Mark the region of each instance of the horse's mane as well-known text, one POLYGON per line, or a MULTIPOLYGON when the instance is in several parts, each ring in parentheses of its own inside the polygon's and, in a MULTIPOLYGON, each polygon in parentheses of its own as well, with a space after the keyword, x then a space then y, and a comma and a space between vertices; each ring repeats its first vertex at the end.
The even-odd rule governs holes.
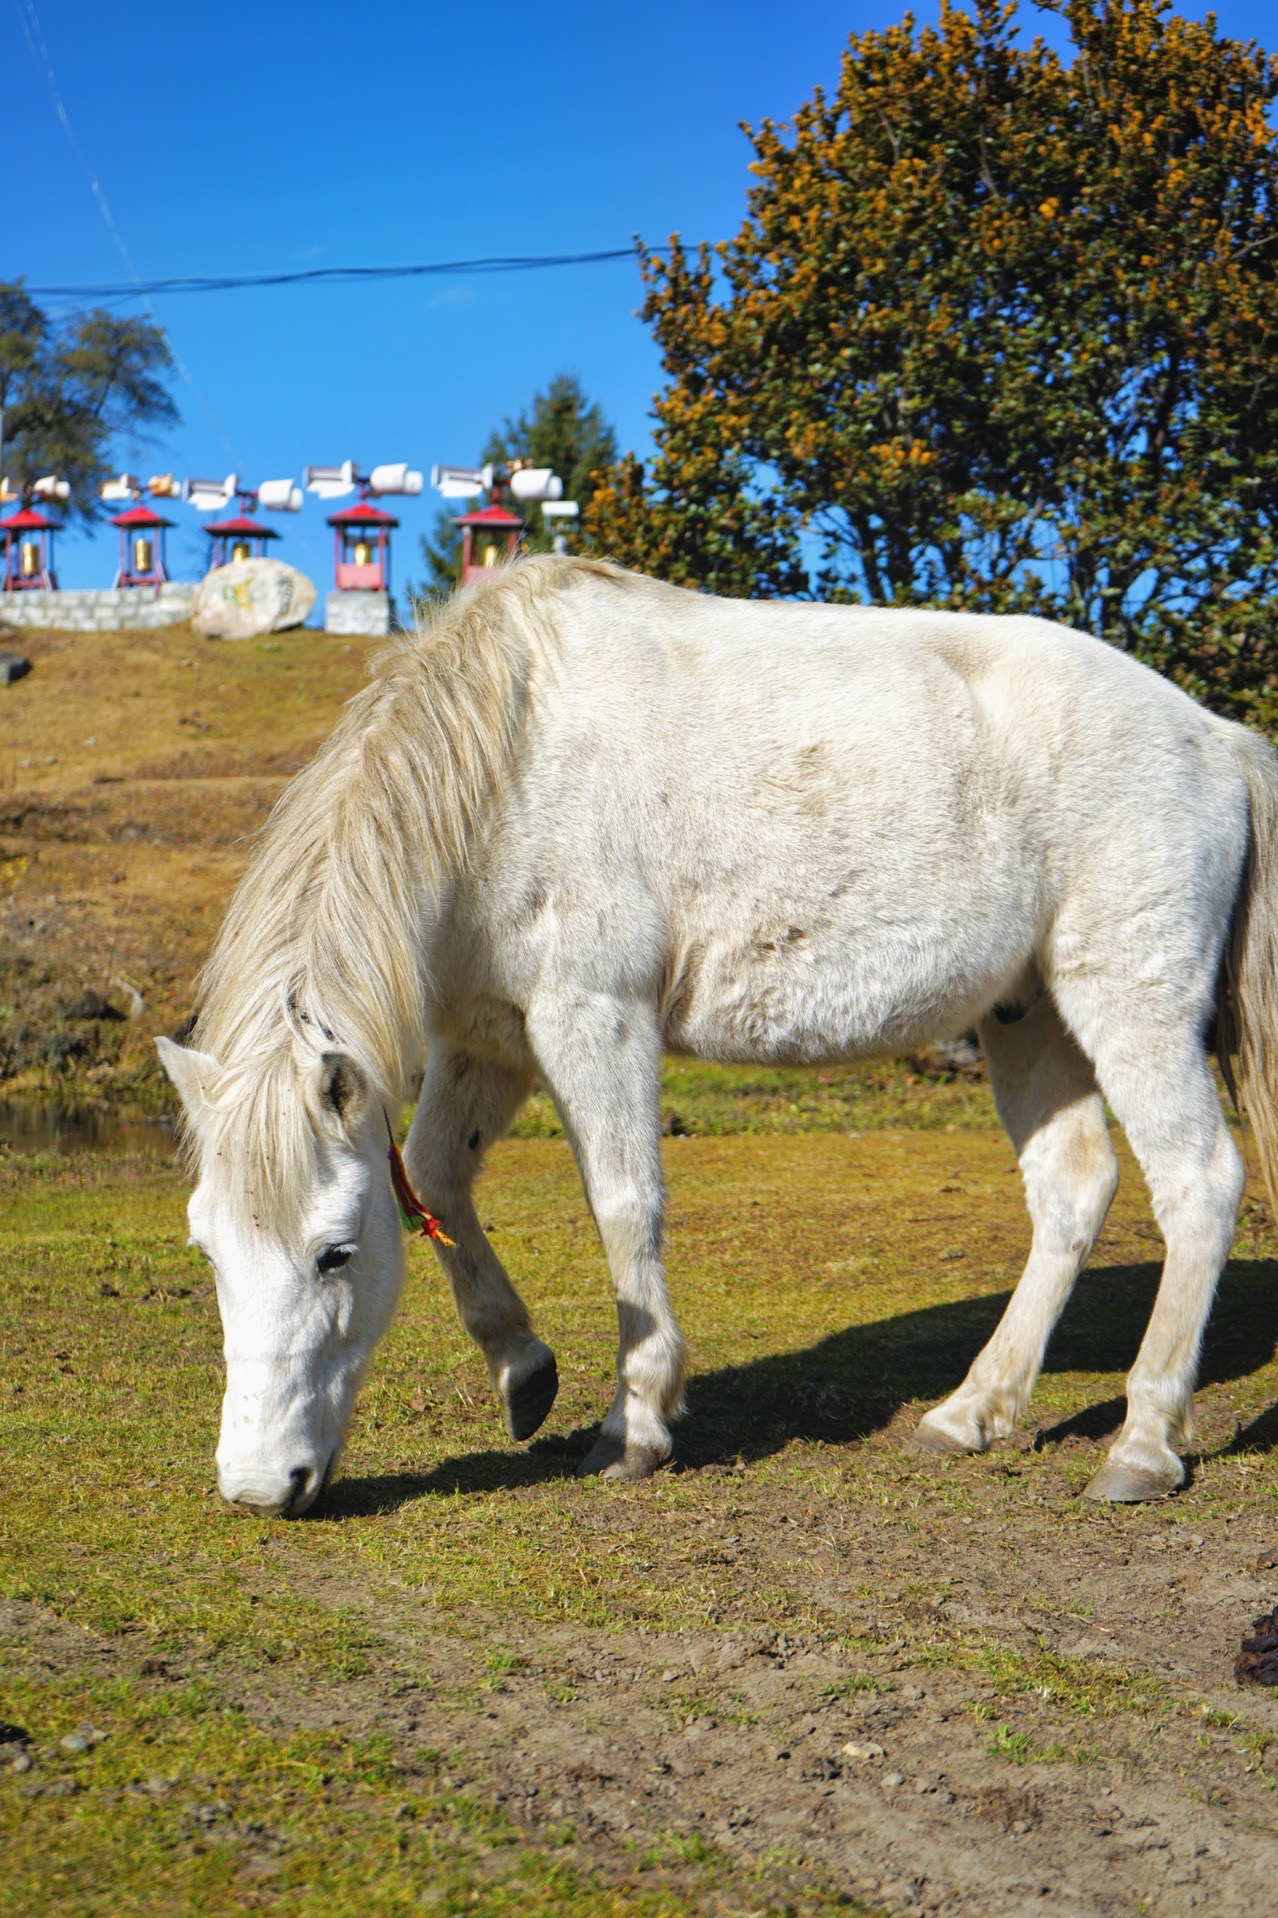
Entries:
POLYGON ((317 1149, 315 1126, 297 1095, 298 1065, 331 1049, 353 1058, 383 1103, 396 1104, 424 1046, 427 987, 422 939, 436 904, 467 865, 478 831, 506 783, 526 704, 531 664, 554 646, 545 603, 578 575, 606 570, 590 563, 544 559, 518 562, 450 599, 425 625, 397 640, 374 661, 371 682, 349 702, 334 732, 284 791, 264 826, 197 986, 196 1045, 220 1061, 199 1145, 216 1149, 255 1186, 249 1203, 287 1207, 317 1149))

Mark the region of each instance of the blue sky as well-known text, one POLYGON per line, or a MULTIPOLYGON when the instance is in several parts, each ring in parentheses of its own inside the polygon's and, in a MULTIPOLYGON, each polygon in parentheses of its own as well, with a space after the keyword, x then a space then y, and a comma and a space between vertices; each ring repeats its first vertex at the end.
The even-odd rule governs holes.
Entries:
MULTIPOLYGON (((5 74, 7 197, 0 276, 55 286, 129 278, 22 30, 33 3, 71 128, 141 277, 586 250, 683 235, 716 239, 734 232, 743 213, 749 151, 737 122, 786 118, 817 84, 832 84, 848 33, 898 21, 905 7, 881 0, 783 5, 752 0, 659 0, 620 9, 568 0, 524 9, 394 0, 370 8, 313 0, 107 7, 84 0, 0 0, 0 73, 5 74)), ((559 370, 575 371, 615 423, 622 444, 643 450, 660 365, 635 311, 641 291, 632 263, 535 274, 163 297, 154 304, 190 377, 173 383, 183 424, 129 460, 144 471, 296 478, 310 461, 471 461, 489 429, 559 370)), ((277 518, 279 553, 329 585, 329 537, 318 500, 295 519, 277 518)), ((59 543, 62 585, 109 584, 116 542, 110 529, 59 543)), ((1221 31, 1274 41, 1271 0, 1220 0, 1221 31)), ((190 508, 176 507, 169 566, 180 577, 201 571, 205 544, 190 508)), ((402 506, 396 577, 416 571, 417 537, 438 504, 429 491, 402 506)))

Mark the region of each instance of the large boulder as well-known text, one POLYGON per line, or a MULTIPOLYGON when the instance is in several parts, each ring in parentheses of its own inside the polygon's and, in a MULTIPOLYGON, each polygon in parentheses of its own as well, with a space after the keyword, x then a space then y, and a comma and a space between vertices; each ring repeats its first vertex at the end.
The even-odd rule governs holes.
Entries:
POLYGON ((193 627, 204 636, 227 639, 245 639, 302 625, 316 602, 316 586, 306 575, 279 560, 255 557, 211 570, 198 585, 191 615, 193 627))

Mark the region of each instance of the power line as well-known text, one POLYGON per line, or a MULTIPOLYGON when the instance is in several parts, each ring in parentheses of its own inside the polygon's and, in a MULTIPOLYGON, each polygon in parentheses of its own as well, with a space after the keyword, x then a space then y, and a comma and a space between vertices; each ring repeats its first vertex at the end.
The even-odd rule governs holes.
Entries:
MULTIPOLYGON (((530 256, 500 256, 398 265, 339 266, 250 275, 199 275, 134 282, 25 287, 32 296, 73 299, 109 299, 135 296, 146 297, 175 293, 204 293, 318 283, 355 284, 455 274, 480 274, 541 270, 637 259, 637 248, 633 246, 577 253, 530 256)), ((668 248, 645 248, 648 254, 664 254, 668 248)))

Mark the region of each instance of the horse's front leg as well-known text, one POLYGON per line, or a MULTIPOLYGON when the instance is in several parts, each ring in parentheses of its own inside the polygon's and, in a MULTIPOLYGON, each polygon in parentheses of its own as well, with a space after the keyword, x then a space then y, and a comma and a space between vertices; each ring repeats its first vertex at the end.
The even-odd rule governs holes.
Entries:
POLYGON ((559 1386, 554 1352, 534 1335, 526 1308, 484 1234, 471 1195, 486 1147, 504 1134, 531 1084, 529 1075, 491 1063, 437 1039, 432 1042, 425 1081, 404 1152, 411 1181, 427 1208, 438 1215, 455 1246, 435 1245, 464 1327, 483 1352, 494 1387, 501 1399, 505 1425, 512 1439, 527 1440, 537 1431, 551 1409, 559 1386))
POLYGON ((579 1469, 581 1475, 644 1479, 668 1458, 673 1447, 667 1423, 682 1413, 685 1346, 667 1297, 662 1260, 663 1191, 659 1149, 658 1071, 660 1044, 653 1010, 639 1002, 565 991, 529 1007, 526 1032, 568 1133, 610 1267, 619 1321, 616 1394, 596 1445, 579 1469))

